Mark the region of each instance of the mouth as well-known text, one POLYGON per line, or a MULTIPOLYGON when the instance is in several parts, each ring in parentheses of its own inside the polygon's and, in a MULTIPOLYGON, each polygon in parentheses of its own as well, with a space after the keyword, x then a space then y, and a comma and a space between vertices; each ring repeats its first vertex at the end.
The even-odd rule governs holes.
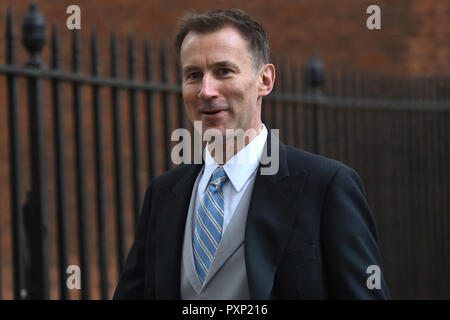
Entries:
POLYGON ((227 110, 225 109, 213 109, 209 110, 205 110, 201 112, 206 118, 214 118, 222 116, 227 110))
POLYGON ((224 109, 207 109, 209 110, 205 110, 200 113, 211 115, 209 114, 217 114, 223 111, 227 111, 224 109))

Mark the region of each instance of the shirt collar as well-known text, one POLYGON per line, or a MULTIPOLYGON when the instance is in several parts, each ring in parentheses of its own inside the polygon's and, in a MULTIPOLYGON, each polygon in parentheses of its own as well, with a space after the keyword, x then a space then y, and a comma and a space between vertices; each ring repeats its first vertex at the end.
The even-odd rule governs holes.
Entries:
MULTIPOLYGON (((258 167, 267 137, 268 132, 264 124, 262 124, 263 128, 255 138, 246 146, 230 159, 223 165, 225 171, 228 177, 236 191, 239 192, 253 173, 258 167)), ((205 152, 205 163, 203 175, 199 185, 200 190, 204 191, 205 190, 214 170, 219 166, 211 155, 206 145, 205 152)))

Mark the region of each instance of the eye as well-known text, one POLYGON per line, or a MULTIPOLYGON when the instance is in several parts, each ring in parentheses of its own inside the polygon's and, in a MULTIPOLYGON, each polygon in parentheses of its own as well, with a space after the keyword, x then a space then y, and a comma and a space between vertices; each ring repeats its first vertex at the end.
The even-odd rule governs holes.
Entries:
POLYGON ((192 72, 188 74, 187 73, 186 79, 189 80, 195 80, 200 78, 201 77, 201 73, 199 72, 192 72))
POLYGON ((218 74, 222 76, 228 75, 229 74, 233 72, 231 69, 225 68, 221 68, 218 70, 218 74))

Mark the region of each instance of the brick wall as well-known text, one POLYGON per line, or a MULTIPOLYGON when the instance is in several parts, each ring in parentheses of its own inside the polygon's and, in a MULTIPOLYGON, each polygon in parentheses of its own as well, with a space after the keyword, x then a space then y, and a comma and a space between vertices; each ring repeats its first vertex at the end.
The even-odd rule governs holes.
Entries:
MULTIPOLYGON (((378 0, 342 0, 338 1, 320 0, 296 0, 260 1, 254 0, 240 1, 176 0, 169 1, 111 0, 94 1, 84 0, 40 0, 38 5, 50 24, 56 23, 63 38, 63 51, 66 65, 69 65, 68 55, 70 44, 65 22, 68 16, 65 11, 68 5, 75 4, 80 6, 82 14, 82 34, 86 40, 94 27, 101 35, 104 52, 109 47, 107 41, 111 30, 116 30, 123 41, 129 33, 142 40, 145 36, 151 36, 156 40, 167 40, 171 45, 177 18, 184 12, 192 8, 198 11, 212 9, 238 7, 244 10, 264 25, 269 35, 272 51, 276 55, 301 63, 314 51, 318 52, 329 69, 342 68, 365 68, 404 74, 421 75, 449 75, 450 39, 450 2, 446 0, 425 1, 411 0, 382 1, 378 0), (371 4, 378 4, 381 9, 381 30, 367 30, 366 25, 366 8, 371 4)), ((4 43, 4 24, 7 5, 11 3, 17 22, 20 22, 29 5, 27 1, 2 0, 0 6, 0 42, 4 43)), ((0 61, 4 61, 4 50, 0 51, 0 61)), ((105 58, 105 70, 110 69, 105 58)), ((44 50, 44 57, 49 51, 44 50)))

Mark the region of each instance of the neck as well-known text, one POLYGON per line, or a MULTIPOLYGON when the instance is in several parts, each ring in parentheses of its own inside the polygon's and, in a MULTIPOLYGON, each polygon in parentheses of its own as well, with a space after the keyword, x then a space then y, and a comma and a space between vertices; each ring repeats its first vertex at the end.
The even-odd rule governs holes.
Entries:
POLYGON ((257 130, 253 129, 244 131, 242 130, 238 130, 237 133, 230 136, 223 136, 223 141, 210 141, 207 145, 209 151, 214 160, 220 165, 224 164, 233 157, 253 140, 256 138, 263 128, 261 124, 261 127, 257 130))

